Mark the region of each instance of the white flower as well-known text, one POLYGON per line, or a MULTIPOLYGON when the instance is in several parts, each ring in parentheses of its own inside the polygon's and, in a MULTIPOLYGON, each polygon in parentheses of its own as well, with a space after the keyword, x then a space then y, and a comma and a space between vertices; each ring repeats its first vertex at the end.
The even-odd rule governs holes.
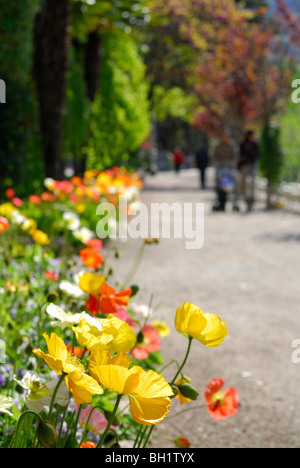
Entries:
POLYGON ((83 319, 87 322, 92 326, 96 328, 100 331, 102 331, 102 324, 99 320, 84 312, 74 314, 70 313, 66 313, 63 309, 51 303, 46 310, 50 317, 57 319, 57 321, 52 322, 52 326, 59 326, 64 329, 68 326, 75 326, 79 324, 83 319))
POLYGON ((33 371, 27 371, 23 377, 22 380, 14 379, 21 387, 35 394, 40 394, 44 396, 48 396, 48 392, 43 379, 39 377, 37 373, 33 371))
POLYGON ((0 395, 0 413, 4 413, 8 414, 12 416, 12 413, 8 410, 14 405, 14 401, 13 398, 5 396, 6 395, 0 395))
POLYGON ((95 234, 92 231, 85 227, 81 227, 80 229, 77 229, 73 231, 73 233, 74 237, 81 241, 84 244, 93 238, 95 234))
POLYGON ((84 292, 75 284, 65 280, 64 280, 59 283, 59 287, 62 292, 66 293, 66 294, 75 298, 79 298, 83 296, 84 296, 84 292))
POLYGON ((150 317, 154 311, 145 305, 139 305, 135 303, 131 303, 130 306, 131 310, 135 313, 142 315, 144 317, 150 317))
POLYGON ((51 178, 46 178, 45 180, 44 178, 44 183, 45 187, 49 190, 52 190, 54 188, 55 184, 55 180, 51 178))
MULTIPOLYGON (((51 406, 50 405, 53 394, 58 382, 58 378, 57 377, 46 384, 43 379, 39 377, 37 373, 33 371, 28 371, 24 376, 21 381, 15 379, 18 384, 23 388, 28 391, 28 393, 25 398, 25 402, 28 409, 35 411, 39 413, 51 406)), ((61 406, 66 406, 69 401, 69 391, 64 381, 60 385, 56 395, 55 402, 61 406)))
POLYGON ((18 210, 13 210, 11 214, 11 218, 10 218, 12 223, 17 225, 21 225, 27 221, 27 218, 21 214, 20 214, 18 210))
POLYGON ((73 212, 69 211, 63 214, 63 218, 67 223, 67 227, 68 229, 73 231, 77 230, 80 226, 80 220, 77 214, 73 212))

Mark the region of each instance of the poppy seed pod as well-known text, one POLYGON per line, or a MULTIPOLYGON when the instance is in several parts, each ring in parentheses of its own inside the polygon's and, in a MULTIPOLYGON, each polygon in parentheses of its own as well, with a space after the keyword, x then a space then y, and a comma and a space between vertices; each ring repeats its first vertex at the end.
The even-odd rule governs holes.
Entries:
MULTIPOLYGON (((111 426, 118 426, 120 425, 120 421, 118 417, 115 415, 113 419, 111 424, 113 425, 111 426)), ((105 411, 104 415, 108 422, 109 420, 110 422, 111 415, 112 417, 112 412, 108 411, 105 411)))
POLYGON ((57 435, 56 430, 53 424, 49 421, 42 421, 44 422, 39 422, 39 423, 36 429, 36 435, 38 439, 39 442, 43 448, 49 448, 56 445, 57 441, 57 435))
POLYGON ((199 393, 197 389, 192 385, 189 383, 184 383, 179 386, 179 390, 181 394, 185 397, 190 399, 191 400, 196 400, 198 397, 199 393))

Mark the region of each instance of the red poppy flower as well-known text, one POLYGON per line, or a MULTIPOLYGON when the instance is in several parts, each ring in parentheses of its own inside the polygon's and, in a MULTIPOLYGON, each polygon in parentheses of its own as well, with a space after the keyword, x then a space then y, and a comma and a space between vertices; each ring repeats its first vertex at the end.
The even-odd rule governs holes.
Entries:
POLYGON ((7 198, 11 199, 12 198, 15 196, 15 193, 13 189, 12 188, 8 188, 6 191, 6 194, 7 198))
POLYGON ((95 269, 102 265, 103 261, 103 257, 97 252, 94 250, 90 248, 85 248, 80 251, 80 256, 84 264, 87 268, 91 268, 95 269))
POLYGON ((224 391, 222 389, 225 383, 224 379, 220 378, 213 378, 207 386, 205 390, 204 396, 208 404, 206 409, 212 418, 219 421, 227 418, 232 416, 238 412, 239 405, 238 398, 238 393, 236 389, 231 387, 224 391))
POLYGON ((147 359, 151 353, 159 350, 161 345, 159 334, 156 328, 148 324, 143 327, 142 332, 142 341, 138 343, 136 347, 132 350, 132 354, 135 359, 147 359))
POLYGON ((46 278, 53 281, 57 281, 59 277, 58 275, 51 271, 47 271, 45 274, 46 278))

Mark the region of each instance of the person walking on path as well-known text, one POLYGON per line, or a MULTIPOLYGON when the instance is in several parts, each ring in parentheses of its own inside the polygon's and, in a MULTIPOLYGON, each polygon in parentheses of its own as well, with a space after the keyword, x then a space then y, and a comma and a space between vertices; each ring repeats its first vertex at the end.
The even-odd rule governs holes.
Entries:
POLYGON ((255 179, 256 173, 257 163, 259 159, 260 150, 259 145, 255 140, 255 136, 253 131, 248 131, 243 142, 241 143, 240 148, 240 155, 238 164, 238 168, 240 172, 240 195, 245 201, 247 205, 249 211, 251 211, 253 207, 255 190, 255 179))
POLYGON ((176 174, 179 174, 181 167, 184 161, 185 156, 183 152, 179 146, 175 147, 173 154, 173 161, 175 169, 176 174))
POLYGON ((221 137, 221 141, 216 147, 214 151, 213 158, 213 164, 216 169, 216 185, 217 197, 218 199, 217 204, 214 208, 215 211, 225 211, 227 200, 227 190, 223 184, 224 179, 232 185, 232 189, 234 192, 235 201, 234 199, 234 208, 237 209, 237 198, 236 181, 235 176, 236 175, 232 176, 237 167, 237 151, 234 145, 230 142, 228 133, 223 133, 221 137))
POLYGON ((209 144, 207 138, 205 137, 200 147, 196 153, 196 165, 200 172, 200 184, 201 188, 205 190, 206 188, 206 170, 209 164, 209 144))

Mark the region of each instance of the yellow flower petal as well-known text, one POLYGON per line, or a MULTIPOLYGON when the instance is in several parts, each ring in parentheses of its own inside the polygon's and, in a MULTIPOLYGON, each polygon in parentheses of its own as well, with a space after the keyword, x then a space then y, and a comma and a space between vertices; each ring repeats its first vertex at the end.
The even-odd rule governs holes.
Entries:
POLYGON ((188 338, 193 338, 199 341, 206 346, 211 347, 219 346, 227 335, 228 329, 224 327, 227 325, 216 315, 204 313, 199 307, 189 303, 184 303, 182 307, 178 307, 175 318, 175 326, 178 332, 188 338))
POLYGON ((103 390, 96 380, 92 377, 82 373, 78 371, 73 371, 75 372, 70 373, 66 379, 66 382, 70 391, 72 392, 74 399, 77 404, 90 403, 94 394, 100 395, 104 393, 103 390))
POLYGON ((105 280, 105 277, 101 275, 97 274, 89 273, 85 273, 79 276, 79 287, 86 293, 92 295, 96 295, 102 286, 105 280))

